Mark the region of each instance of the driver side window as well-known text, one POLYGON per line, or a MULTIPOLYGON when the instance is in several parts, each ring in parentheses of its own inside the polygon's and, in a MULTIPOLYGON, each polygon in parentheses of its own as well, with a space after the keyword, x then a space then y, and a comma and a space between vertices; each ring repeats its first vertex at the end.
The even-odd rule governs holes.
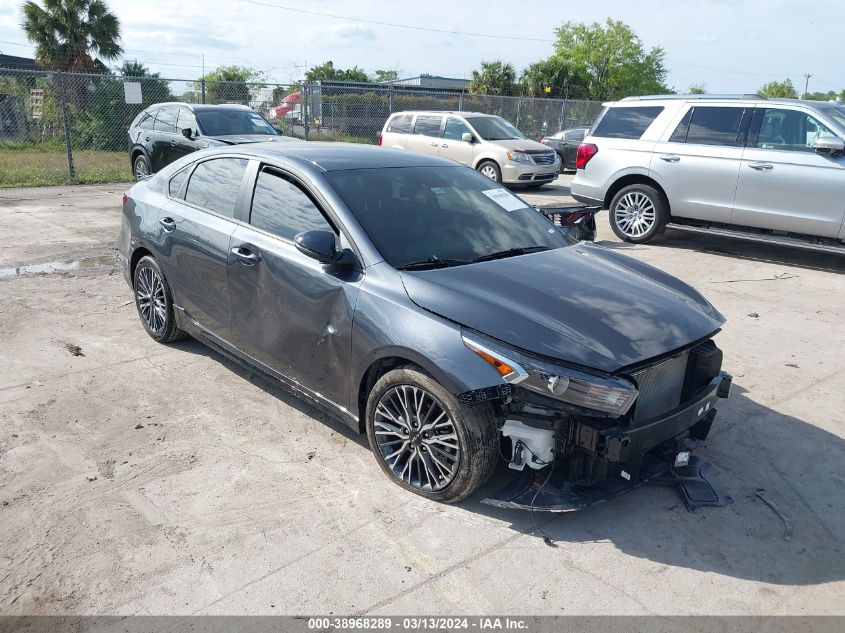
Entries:
POLYGON ((835 137, 834 133, 813 117, 801 111, 776 108, 767 108, 762 111, 755 147, 759 149, 814 153, 814 143, 820 138, 835 137))
POLYGON ((463 133, 471 133, 467 125, 458 119, 452 117, 448 117, 445 126, 443 137, 444 139, 461 141, 463 133))

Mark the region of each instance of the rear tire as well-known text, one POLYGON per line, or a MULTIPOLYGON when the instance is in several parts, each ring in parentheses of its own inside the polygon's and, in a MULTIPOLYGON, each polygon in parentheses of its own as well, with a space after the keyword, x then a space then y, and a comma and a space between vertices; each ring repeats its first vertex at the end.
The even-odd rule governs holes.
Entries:
POLYGON ((149 160, 144 153, 139 153, 133 160, 132 169, 135 180, 138 181, 151 174, 151 168, 149 160))
POLYGON ((614 196, 609 206, 609 219, 611 228, 616 235, 624 241, 635 243, 647 243, 662 235, 669 220, 668 204, 662 194, 654 187, 643 184, 634 184, 623 188, 614 196))
POLYGON ((461 403, 430 376, 417 368, 409 366, 390 371, 378 380, 368 396, 365 423, 369 443, 379 465, 389 479, 406 489, 433 501, 453 503, 464 499, 484 484, 494 471, 498 456, 499 431, 489 402, 468 406, 461 403))
POLYGON ((502 179, 501 170, 497 163, 491 160, 485 160, 478 164, 476 168, 478 172, 497 183, 501 183, 502 179))
POLYGON ((163 344, 173 342, 186 337, 187 333, 177 327, 170 288, 164 275, 154 258, 150 256, 145 256, 140 259, 135 268, 133 275, 133 288, 135 295, 135 304, 141 321, 148 334, 156 341, 163 344))

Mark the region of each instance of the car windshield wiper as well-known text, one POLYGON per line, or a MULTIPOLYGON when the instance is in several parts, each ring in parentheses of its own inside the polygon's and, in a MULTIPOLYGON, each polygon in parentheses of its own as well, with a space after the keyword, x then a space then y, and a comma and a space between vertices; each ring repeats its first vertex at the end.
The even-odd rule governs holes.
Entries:
POLYGON ((447 267, 467 264, 471 262, 465 260, 451 259, 443 259, 435 257, 412 261, 395 267, 399 270, 407 270, 430 269, 447 267))
POLYGON ((472 260, 473 263, 498 259, 500 259, 536 252, 550 250, 549 247, 543 246, 531 246, 527 247, 518 247, 495 252, 478 257, 472 260))

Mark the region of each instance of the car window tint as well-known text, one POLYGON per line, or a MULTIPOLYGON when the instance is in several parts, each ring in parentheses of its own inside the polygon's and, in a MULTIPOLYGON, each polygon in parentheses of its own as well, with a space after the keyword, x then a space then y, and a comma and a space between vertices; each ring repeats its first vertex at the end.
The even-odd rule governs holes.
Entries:
POLYGON ((817 139, 827 137, 835 137, 834 133, 812 116, 799 111, 774 108, 767 108, 762 111, 759 130, 755 146, 759 149, 767 149, 785 151, 814 152, 814 145, 817 139))
POLYGON ((244 173, 248 163, 247 159, 221 158, 201 162, 195 169, 190 178, 185 197, 185 201, 228 217, 233 217, 237 198, 244 173))
POLYGON ((155 131, 170 133, 176 133, 176 126, 177 108, 161 108, 156 115, 156 120, 154 126, 155 131))
POLYGON ((443 136, 444 139, 457 140, 462 140, 463 133, 471 133, 469 127, 459 119, 452 117, 448 117, 445 126, 443 136))
POLYGON ((692 114, 693 108, 690 108, 686 113, 670 137, 668 142, 679 143, 685 143, 686 141, 687 135, 692 114))
POLYGON ((155 111, 151 112, 148 112, 142 115, 137 125, 138 128, 143 129, 153 129, 155 119, 153 117, 155 111))
POLYGON ((644 106, 642 107, 620 107, 608 108, 605 114, 598 123, 592 135, 599 137, 630 139, 639 139, 664 108, 660 106, 644 106))
POLYGON ((413 115, 409 114, 402 115, 395 116, 388 122, 387 131, 388 132, 407 134, 412 132, 412 127, 413 115))
POLYGON ((743 107, 695 107, 692 112, 686 139, 686 143, 695 144, 718 145, 732 146, 736 145, 744 111, 743 107))
POLYGON ((414 134, 421 134, 429 136, 438 137, 440 133, 439 131, 442 117, 438 116, 426 116, 422 115, 417 117, 414 130, 414 134))
POLYGON ((569 132, 565 136, 565 140, 580 141, 584 140, 585 131, 583 130, 576 130, 569 132))
POLYGON ((196 118, 192 112, 186 108, 180 108, 176 125, 178 131, 180 132, 185 129, 190 129, 194 131, 198 131, 198 127, 196 118))
POLYGON ((314 203, 299 186, 271 170, 264 170, 259 173, 254 192, 250 217, 250 224, 279 237, 291 240, 299 233, 310 230, 333 230, 314 203))
POLYGON ((170 196, 176 196, 181 188, 190 170, 186 168, 178 172, 169 180, 168 187, 168 192, 170 196))

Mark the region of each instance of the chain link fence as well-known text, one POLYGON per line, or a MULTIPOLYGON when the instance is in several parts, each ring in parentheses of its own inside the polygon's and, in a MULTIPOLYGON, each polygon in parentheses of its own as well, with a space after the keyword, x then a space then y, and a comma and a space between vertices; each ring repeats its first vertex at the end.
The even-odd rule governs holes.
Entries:
POLYGON ((388 116, 393 112, 418 109, 469 111, 496 114, 506 118, 534 140, 565 128, 590 125, 602 108, 600 102, 483 95, 382 84, 326 82, 305 82, 295 85, 214 81, 0 69, 0 197, 5 188, 82 183, 130 182, 131 178, 127 129, 136 116, 152 104, 171 101, 214 104, 239 103, 257 110, 284 134, 310 140, 331 140, 374 143, 388 116))

